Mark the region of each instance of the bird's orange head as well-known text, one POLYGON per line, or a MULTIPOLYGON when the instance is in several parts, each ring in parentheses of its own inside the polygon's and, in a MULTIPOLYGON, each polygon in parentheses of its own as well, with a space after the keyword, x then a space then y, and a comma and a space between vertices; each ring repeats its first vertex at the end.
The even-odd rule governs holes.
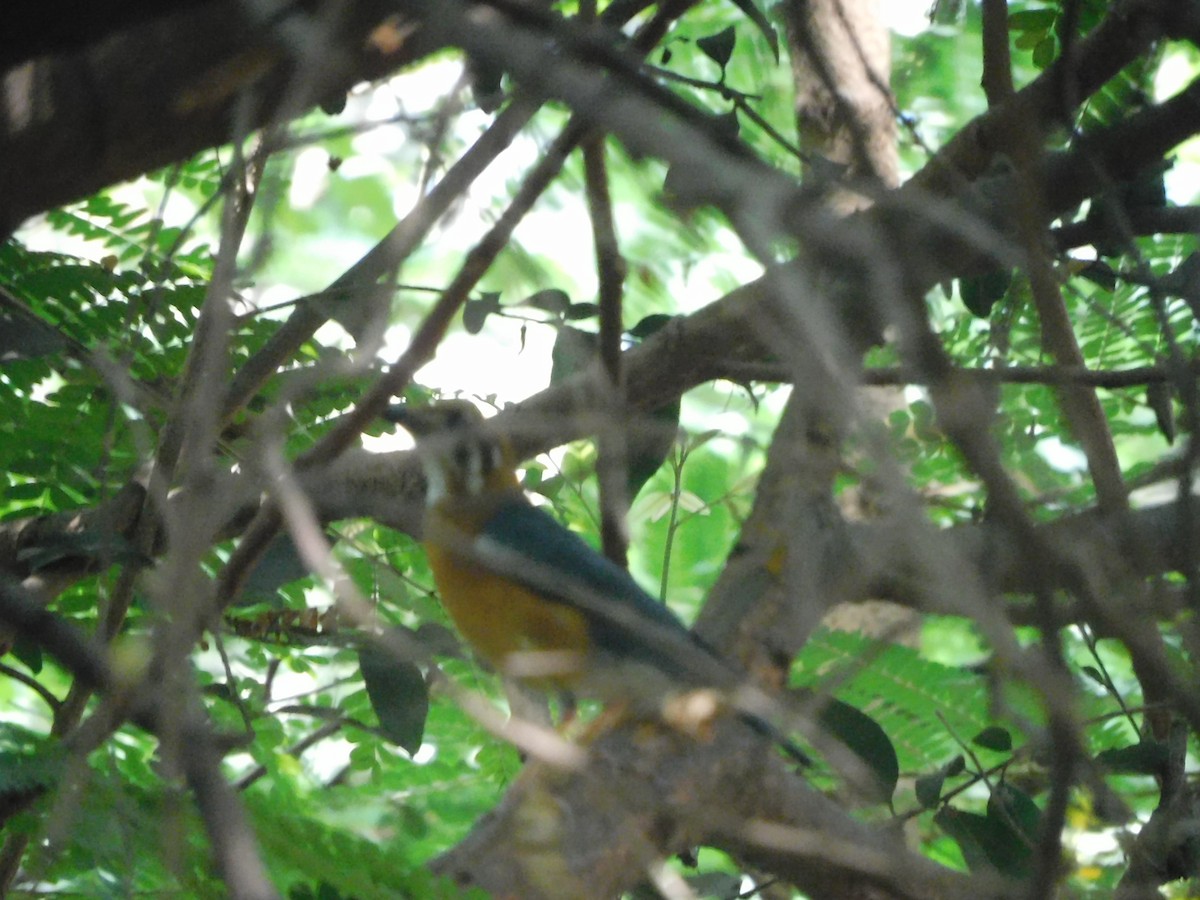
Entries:
POLYGON ((426 501, 428 506, 453 505, 519 490, 513 455, 508 443, 488 429, 486 421, 476 407, 468 401, 456 399, 440 401, 424 406, 397 405, 389 408, 385 417, 409 431, 417 441, 427 485, 426 501))

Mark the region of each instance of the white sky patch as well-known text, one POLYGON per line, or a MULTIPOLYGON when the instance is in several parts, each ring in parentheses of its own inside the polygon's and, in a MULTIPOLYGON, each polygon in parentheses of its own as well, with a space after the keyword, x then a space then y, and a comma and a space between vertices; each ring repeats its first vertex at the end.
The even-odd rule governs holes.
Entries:
POLYGON ((437 356, 419 372, 418 379, 423 383, 437 386, 445 393, 461 392, 485 396, 493 394, 502 402, 520 400, 548 386, 550 374, 550 357, 555 335, 552 328, 532 324, 527 328, 524 351, 519 350, 519 323, 502 321, 495 329, 486 329, 477 336, 460 331, 451 332, 439 347, 437 356))
POLYGON ((1087 459, 1083 452, 1077 448, 1064 444, 1057 436, 1040 439, 1037 445, 1037 452, 1048 464, 1057 470, 1064 472, 1081 472, 1087 469, 1087 459))
MULTIPOLYGON (((1177 204, 1190 204, 1200 193, 1200 181, 1197 174, 1200 169, 1200 140, 1193 138, 1178 145, 1170 154, 1176 161, 1174 166, 1165 173, 1164 180, 1169 198, 1177 204)), ((1154 100, 1161 102, 1179 93, 1196 77, 1200 68, 1193 52, 1173 48, 1168 50, 1156 75, 1154 87, 1154 100)))
POLYGON ((295 210, 310 210, 325 192, 329 182, 329 154, 322 148, 311 146, 298 151, 295 158, 291 183, 288 192, 288 204, 295 210))
POLYGON ((891 30, 901 35, 912 36, 930 28, 929 11, 934 0, 878 0, 877 6, 884 21, 891 30))

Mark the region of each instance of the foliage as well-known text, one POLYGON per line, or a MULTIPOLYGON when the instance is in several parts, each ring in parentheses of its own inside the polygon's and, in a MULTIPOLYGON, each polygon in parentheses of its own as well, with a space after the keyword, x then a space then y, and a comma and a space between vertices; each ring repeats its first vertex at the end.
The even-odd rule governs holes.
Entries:
MULTIPOLYGON (((187 412, 195 392, 222 393, 259 360, 303 293, 331 283, 396 222, 397 193, 443 172, 492 119, 469 98, 512 92, 509 73, 462 79, 439 102, 407 105, 406 88, 436 80, 449 64, 443 54, 370 91, 355 92, 341 116, 306 114, 263 166, 243 246, 229 248, 226 214, 240 154, 225 146, 49 213, 0 246, 0 527, 96 510, 141 477, 166 538, 85 524, 24 545, 4 576, 53 580, 84 558, 53 598, 52 613, 113 645, 104 660, 136 681, 187 617, 170 603, 197 571, 210 587, 226 568, 253 510, 228 501, 229 476, 250 473, 286 496, 270 465, 295 460, 330 434, 399 355, 430 303, 456 278, 464 248, 477 243, 566 120, 561 107, 539 111, 500 176, 468 194, 390 284, 320 299, 336 310, 198 443, 206 413, 187 412), (205 322, 229 296, 217 386, 191 383, 205 322), (172 520, 172 491, 209 487, 217 523, 172 520), (186 442, 170 484, 145 478, 176 427, 186 442), (237 256, 238 275, 223 283, 221 253, 237 256)), ((455 641, 418 544, 361 513, 309 531, 298 512, 247 578, 239 598, 177 655, 226 754, 223 770, 242 797, 272 879, 289 898, 458 897, 425 864, 463 838, 515 781, 523 760, 442 689, 447 678, 507 711, 504 687, 455 641)), ((875 777, 862 818, 914 822, 922 853, 957 870, 1033 878, 1053 792, 1056 709, 1041 686, 1017 676, 989 630, 965 615, 928 615, 919 647, 822 628, 807 639, 789 669, 794 695, 875 777)), ((178 750, 125 721, 121 697, 92 700, 78 674, 22 637, 6 641, 0 685, 0 814, 5 817, 11 896, 217 895, 204 823, 184 791, 178 750), (90 746, 79 730, 111 700, 120 726, 90 746)), ((1093 226, 1093 240, 1055 250, 1055 274, 1085 369, 1100 373, 1153 368, 1149 376, 1095 392, 1126 484, 1134 488, 1178 476, 1194 463, 1197 233, 1128 235, 1135 214, 1186 203, 1193 167, 1183 153, 1173 167, 1152 168, 1059 218, 1055 233, 1093 226)), ((634 574, 690 620, 699 616, 750 515, 786 391, 734 371, 657 406, 658 440, 630 448, 634 574)), ((594 364, 600 313, 581 163, 573 157, 465 297, 460 320, 412 398, 465 393, 494 406, 539 387, 559 383, 594 364)), ((1079 895, 1110 893, 1128 867, 1121 855, 1082 848, 1152 819, 1179 748, 1153 715, 1178 698, 1155 695, 1118 620, 1080 621, 1048 634, 1036 591, 991 592, 1012 616, 1012 646, 1061 659, 1080 772, 1064 806, 1064 877, 1079 895)), ((1025 266, 1006 265, 964 273, 925 297, 930 328, 956 369, 1034 371, 1035 378, 985 381, 999 470, 1010 474, 1030 523, 1052 522, 1097 505, 1097 492, 1047 354, 1044 316, 1025 266)), ((626 276, 621 333, 625 348, 644 342, 796 250, 787 236, 744 251, 734 221, 708 206, 688 171, 611 141, 605 171, 626 276)), ((678 21, 652 57, 651 83, 688 108, 715 143, 791 177, 812 161, 793 147, 790 73, 776 58, 782 28, 750 0, 707 0, 678 21)), ((835 481, 840 501, 883 504, 906 487, 931 531, 975 528, 1001 515, 992 489, 941 418, 934 390, 917 377, 885 419, 860 418, 846 437, 835 481)), ((979 11, 969 3, 960 22, 895 39, 892 87, 902 120, 900 159, 911 174, 983 108, 979 11)), ((1165 67, 1195 67, 1195 52, 1164 43, 1121 68, 1047 144, 1063 152, 1152 106, 1165 67)), ((1008 22, 1018 88, 1104 20, 1106 3, 1014 3, 1008 22)), ((524 484, 569 527, 593 538, 599 531, 595 443, 579 442, 528 463, 524 484)), ((1194 678, 1191 599, 1150 629, 1180 678, 1194 678)), ((693 882, 728 896, 743 884, 738 861, 706 849, 693 882)), ((1152 571, 1146 593, 1193 591, 1194 572, 1152 571)), ((842 772, 822 761, 806 777, 839 799, 842 772)), ((905 379, 891 345, 870 350, 869 367, 905 379)), ((382 423, 365 432, 387 445, 382 423)))

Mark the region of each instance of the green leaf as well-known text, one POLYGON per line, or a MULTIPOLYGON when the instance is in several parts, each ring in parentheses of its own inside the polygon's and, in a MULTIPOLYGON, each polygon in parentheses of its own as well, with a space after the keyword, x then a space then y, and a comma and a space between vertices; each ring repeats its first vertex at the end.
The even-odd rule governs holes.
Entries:
POLYGON ((1004 728, 997 726, 990 726, 977 734, 971 741, 978 746, 998 752, 1009 752, 1012 748, 1012 739, 1010 733, 1004 728))
POLYGON ((66 342, 56 331, 33 319, 0 312, 0 366, 17 359, 28 359, 58 353, 66 347, 66 342))
POLYGON ((527 306, 560 315, 564 315, 572 305, 569 295, 561 289, 546 289, 537 292, 525 298, 519 305, 527 306))
POLYGON ((924 808, 934 808, 940 803, 941 793, 946 778, 955 777, 965 771, 965 759, 961 754, 956 756, 936 772, 918 777, 915 781, 915 792, 918 800, 924 808))
POLYGON ((435 622, 423 622, 414 632, 413 637, 426 649, 433 655, 459 659, 466 659, 467 657, 456 634, 452 629, 435 622))
POLYGON ((1146 389, 1146 396, 1147 404, 1154 413, 1157 426, 1169 444, 1173 444, 1176 436, 1176 425, 1171 388, 1166 382, 1151 382, 1146 389))
POLYGON ((468 71, 471 78, 470 84, 473 98, 481 111, 489 114, 495 112, 502 104, 504 97, 502 87, 503 69, 486 63, 475 57, 470 57, 468 71))
POLYGON ((61 775, 65 759, 63 751, 56 745, 45 743, 40 752, 33 754, 24 752, 0 751, 0 808, 11 795, 38 792, 56 785, 61 775))
POLYGON ((741 889, 743 876, 739 874, 713 871, 686 876, 685 880, 692 890, 695 896, 710 898, 735 898, 743 895, 741 889))
POLYGON ((41 672, 43 664, 43 657, 40 645, 29 640, 23 636, 19 635, 14 640, 11 651, 14 656, 29 669, 30 673, 37 674, 41 672))
POLYGON ((1016 830, 1031 847, 1038 840, 1041 821, 1041 812, 1030 796, 1008 782, 1000 782, 990 796, 987 807, 988 817, 1005 823, 1016 830))
POLYGON ((658 313, 648 315, 639 320, 628 332, 630 336, 640 341, 658 332, 676 317, 672 315, 658 313))
POLYGON ((599 338, 596 333, 582 330, 569 326, 562 326, 558 328, 552 351, 552 359, 550 383, 557 384, 584 369, 594 361, 598 352, 599 338))
POLYGON ((1110 771, 1130 774, 1159 775, 1166 770, 1169 760, 1169 750, 1165 742, 1146 740, 1133 745, 1105 750, 1094 757, 1097 763, 1110 771))
POLYGON ((1058 44, 1056 39, 1052 36, 1047 36, 1034 47, 1032 57, 1033 63, 1039 68, 1044 69, 1050 66, 1054 62, 1058 52, 1058 44))
POLYGON ((943 785, 945 780, 945 775, 942 771, 918 777, 915 781, 914 787, 917 799, 923 808, 930 809, 934 808, 939 804, 943 785))
POLYGON ((899 764, 894 747, 883 729, 869 716, 847 703, 834 699, 825 706, 819 717, 820 724, 864 762, 874 776, 878 793, 876 798, 882 802, 890 802, 899 778, 899 764))
POLYGON ((595 317, 599 314, 600 308, 598 304, 589 302, 576 302, 570 304, 564 313, 563 318, 568 321, 578 321, 595 317))
POLYGON ((1012 12, 1008 18, 1010 31, 1029 31, 1033 30, 1048 31, 1054 24, 1058 13, 1052 9, 1036 9, 1032 10, 1023 10, 1012 12))
POLYGON ((630 428, 627 438, 627 491, 630 498, 636 497, 666 460, 674 445, 680 422, 681 400, 677 398, 672 402, 652 410, 645 423, 636 423, 630 428))
POLYGON ((1110 293, 1116 291, 1118 284, 1118 277, 1116 271, 1108 264, 1102 260, 1092 260, 1078 270, 1078 275, 1092 282, 1110 293))
POLYGON ((466 300, 463 310, 463 325, 469 334, 478 334, 482 329, 489 315, 500 311, 500 294, 496 292, 486 292, 478 298, 466 300))
POLYGON ((723 72, 732 55, 736 40, 736 30, 731 26, 718 33, 699 39, 695 42, 701 51, 720 66, 723 72))
POLYGON ((989 318, 993 306, 1006 295, 1012 281, 1012 270, 1000 270, 969 278, 960 279, 959 290, 964 304, 971 313, 980 318, 989 318))
POLYGON ((289 533, 283 532, 273 538, 247 577, 245 587, 238 601, 238 606, 261 602, 276 603, 278 590, 285 585, 307 576, 310 572, 301 557, 289 533))
POLYGON ((412 754, 418 750, 421 744, 429 708, 428 688, 423 674, 419 667, 409 661, 397 659, 394 653, 373 643, 363 646, 359 651, 359 662, 367 692, 372 708, 379 720, 381 732, 386 738, 412 754))
MULTIPOLYGON (((93 560, 108 563, 121 562, 135 564, 144 564, 150 562, 145 556, 135 551, 129 541, 121 535, 105 531, 88 530, 78 532, 53 535, 40 544, 28 546, 17 553, 17 558, 35 570, 41 569, 66 560, 93 560)), ((67 500, 66 504, 73 504, 73 500, 67 500)))
POLYGON ((777 35, 769 21, 752 0, 731 0, 735 6, 745 14, 765 38, 770 46, 776 62, 779 62, 779 44, 777 35))
POLYGON ((948 834, 958 845, 969 868, 973 871, 994 869, 1005 875, 1018 878, 1026 876, 1031 849, 1029 844, 1018 831, 999 818, 958 810, 951 807, 943 807, 934 817, 934 822, 948 834))

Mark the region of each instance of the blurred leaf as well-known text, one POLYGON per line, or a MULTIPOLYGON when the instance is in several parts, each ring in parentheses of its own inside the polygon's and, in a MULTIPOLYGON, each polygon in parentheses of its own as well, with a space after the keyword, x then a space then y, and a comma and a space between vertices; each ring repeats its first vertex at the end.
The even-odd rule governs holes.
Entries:
POLYGON ((465 330, 470 334, 478 334, 482 329, 489 315, 500 311, 500 294, 496 292, 487 292, 474 299, 468 299, 465 303, 463 309, 463 322, 465 330))
POLYGON ((43 657, 40 645, 30 641, 24 637, 19 635, 14 639, 10 653, 35 675, 41 672, 43 664, 43 657))
POLYGON ((701 51, 720 66, 723 73, 732 55, 736 40, 736 30, 731 26, 711 36, 699 38, 696 43, 701 51))
POLYGON ((1009 752, 1012 748, 1012 741, 1011 734, 1004 728, 997 726, 991 726, 978 733, 970 741, 983 748, 999 752, 1009 752))
POLYGON ((560 315, 564 315, 571 306, 570 296, 564 291, 559 289, 546 289, 537 292, 525 298, 519 305, 527 306, 560 315))
MULTIPOLYGON (((684 879, 697 896, 709 898, 735 898, 741 895, 741 890, 743 878, 740 874, 721 872, 705 872, 688 876, 684 879)), ((655 891, 656 896, 662 896, 655 891)))
POLYGON ((473 98, 481 111, 491 114, 497 111, 503 103, 504 95, 502 88, 503 69, 488 63, 475 56, 469 56, 467 66, 473 98))
POLYGON ((0 312, 0 367, 11 360, 26 359, 59 353, 67 344, 60 335, 52 329, 32 319, 0 312))
POLYGON ((854 707, 837 699, 829 701, 821 712, 819 719, 821 726, 835 737, 864 762, 874 776, 877 793, 874 799, 885 803, 890 802, 899 778, 899 764, 894 747, 884 731, 873 719, 854 707))
POLYGON ((987 813, 989 818, 1003 822, 1016 830, 1030 848, 1038 841, 1041 818, 1041 812, 1030 796, 1007 781, 1003 781, 995 787, 988 800, 987 813))
POLYGON ((640 341, 644 340, 659 331, 677 317, 673 315, 663 314, 650 314, 639 320, 628 332, 630 336, 640 341))
POLYGON ((779 43, 775 30, 766 17, 752 0, 731 0, 736 7, 744 13, 766 39, 777 63, 779 60, 779 43))
POLYGON ((916 777, 914 785, 916 797, 921 806, 927 809, 935 808, 939 804, 943 785, 945 780, 945 774, 942 772, 916 777))
POLYGON ((1001 270, 989 272, 984 275, 960 279, 959 288, 964 304, 971 313, 980 318, 986 318, 990 316, 993 306, 1005 296, 1012 282, 1012 270, 1001 270))
POLYGON ((40 753, 33 755, 22 752, 0 751, 0 819, 7 820, 13 813, 17 812, 33 797, 55 787, 59 782, 65 761, 63 751, 48 746, 40 753))
POLYGON ((1153 412, 1159 429, 1169 444, 1173 444, 1176 436, 1176 426, 1171 387, 1165 382, 1152 382, 1147 385, 1146 394, 1147 403, 1153 412))
POLYGON ((1056 58, 1058 53, 1058 41, 1052 36, 1047 36, 1038 42, 1033 50, 1032 59, 1037 68, 1044 69, 1052 65, 1056 58))
POLYGON ((247 577, 243 591, 237 602, 238 607, 263 602, 275 604, 277 600, 277 591, 283 586, 309 575, 309 569, 302 560, 290 534, 285 531, 278 534, 272 539, 247 577))
POLYGON ((429 709, 428 687, 421 669, 409 661, 396 659, 395 654, 371 642, 359 649, 359 661, 368 697, 380 724, 380 728, 385 737, 411 754, 415 754, 421 745, 429 709))
POLYGON ((46 538, 43 543, 23 547, 16 555, 17 559, 36 571, 70 560, 78 560, 109 564, 122 563, 136 565, 148 564, 150 560, 142 554, 136 552, 128 540, 119 534, 89 529, 84 531, 56 533, 46 538))
POLYGON ((1048 33, 1055 23, 1058 13, 1052 9, 1047 8, 1043 9, 1021 10, 1010 13, 1008 19, 1010 32, 1027 32, 1032 31, 1042 33, 1048 33))
POLYGON ((678 435, 681 405, 680 399, 656 408, 647 416, 640 417, 632 423, 627 438, 627 492, 631 499, 636 497, 667 459, 678 435))
POLYGON ((600 309, 598 304, 587 302, 576 302, 569 305, 565 312, 564 317, 565 321, 577 321, 592 318, 599 315, 600 309))
POLYGON ((1131 774, 1160 775, 1165 771, 1169 761, 1169 749, 1165 743, 1151 740, 1145 740, 1133 745, 1109 749, 1097 754, 1094 761, 1110 771, 1131 774))
POLYGON ((451 658, 462 659, 467 658, 460 641, 454 631, 441 624, 430 622, 423 622, 415 631, 414 638, 432 654, 451 658))
POLYGON ((934 808, 940 803, 942 789, 946 778, 955 777, 963 772, 965 768, 965 758, 960 754, 938 770, 933 773, 918 777, 915 781, 915 792, 918 800, 925 809, 934 808))
POLYGON ((1002 819, 959 810, 947 806, 938 811, 934 817, 934 822, 956 841, 969 868, 974 872, 991 868, 1009 877, 1020 878, 1028 876, 1031 847, 1017 831, 1002 819))
POLYGON ((1108 264, 1102 260, 1091 260, 1079 269, 1077 274, 1091 281, 1098 286, 1109 292, 1116 290, 1118 283, 1118 277, 1116 271, 1108 264))
POLYGON ((550 384, 558 384, 592 364, 597 358, 599 343, 599 334, 578 329, 571 326, 559 326, 552 349, 550 384))

